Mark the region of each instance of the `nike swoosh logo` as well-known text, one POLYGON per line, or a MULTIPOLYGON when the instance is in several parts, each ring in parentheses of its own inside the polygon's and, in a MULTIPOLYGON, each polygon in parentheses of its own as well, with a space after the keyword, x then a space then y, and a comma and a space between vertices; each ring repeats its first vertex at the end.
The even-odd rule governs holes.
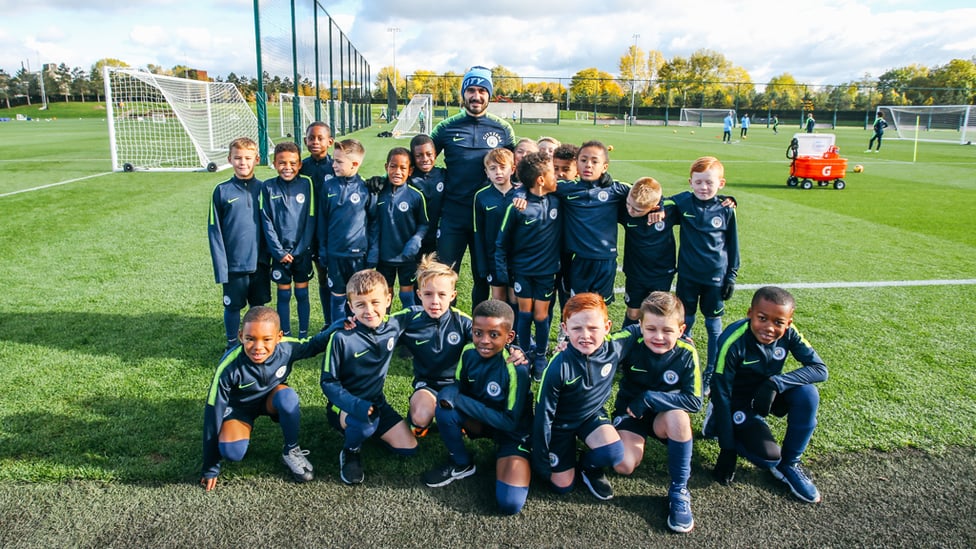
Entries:
POLYGON ((486 207, 486 211, 490 211, 495 209, 498 207, 496 206, 489 206, 491 207, 486 207))
POLYGON ((575 200, 581 197, 579 196, 572 195, 567 197, 567 200, 575 200))
POLYGON ((381 205, 385 204, 385 201, 380 201, 382 202, 378 202, 377 205, 381 205))
POLYGON ((725 308, 721 308, 717 310, 716 309, 713 313, 713 316, 717 316, 723 313, 724 309, 725 308))
POLYGON ((458 136, 452 138, 454 139, 451 139, 455 142, 464 140, 464 138, 462 137, 456 137, 458 136))
POLYGON ((555 292, 547 292, 544 297, 546 298, 550 298, 553 294, 555 292))
POLYGON ((420 346, 418 345, 423 345, 429 342, 431 340, 427 339, 429 340, 416 341, 415 344, 415 345, 420 346))
POLYGON ((537 221, 536 219, 527 219, 529 220, 525 220, 524 224, 527 225, 529 225, 537 221))
POLYGON ((232 203, 238 200, 239 200, 240 197, 235 197, 237 198, 228 199, 227 203, 232 203))
POLYGON ((743 361, 743 365, 747 365, 754 364, 759 362, 758 358, 757 360, 747 361, 743 361))
POLYGON ((648 371, 644 369, 634 367, 633 369, 632 367, 632 371, 636 372, 647 373, 648 371))
POLYGON ((520 444, 517 448, 520 452, 529 452, 531 451, 520 444))
POLYGON ((571 385, 576 383, 580 380, 582 376, 577 376, 577 377, 567 382, 567 385, 571 385))
POLYGON ((358 358, 368 353, 370 351, 366 350, 358 353, 355 353, 353 357, 358 358))
POLYGON ((271 195, 270 198, 273 199, 278 199, 282 198, 283 195, 271 195))
POLYGON ((628 223, 627 222, 626 227, 630 228, 634 228, 638 226, 635 224, 628 223))
POLYGON ((690 218, 694 218, 696 216, 693 214, 687 213, 683 213, 683 216, 686 217, 690 218))
POLYGON ((239 385, 239 389, 245 389, 256 384, 256 381, 252 381, 252 382, 247 384, 241 385, 239 385))
POLYGON ((326 196, 329 198, 330 198, 338 196, 338 194, 333 194, 331 193, 326 196))

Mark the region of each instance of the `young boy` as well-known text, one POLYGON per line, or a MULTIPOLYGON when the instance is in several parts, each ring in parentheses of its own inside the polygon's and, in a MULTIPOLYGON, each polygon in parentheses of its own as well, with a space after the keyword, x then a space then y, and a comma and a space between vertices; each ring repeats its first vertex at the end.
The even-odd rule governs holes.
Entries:
POLYGON ((327 414, 330 425, 344 435, 343 448, 339 455, 340 479, 348 485, 363 483, 364 475, 360 453, 362 444, 375 434, 397 455, 410 456, 416 453, 417 442, 403 418, 389 405, 384 394, 384 384, 396 342, 403 330, 401 322, 405 315, 384 316, 392 300, 384 276, 375 270, 364 270, 351 275, 346 288, 356 325, 354 329, 335 332, 328 341, 328 353, 323 358, 320 384, 327 401, 327 414))
POLYGON ((454 383, 439 391, 436 415, 442 438, 449 453, 449 462, 424 474, 423 481, 429 487, 440 487, 475 474, 476 468, 463 440, 464 433, 470 438, 492 437, 496 448, 496 500, 503 514, 512 515, 520 512, 526 500, 531 476, 528 443, 532 425, 530 382, 526 367, 509 364, 507 347, 514 339, 512 310, 506 302, 490 299, 479 304, 473 311, 472 344, 466 346, 457 365, 454 383))
POLYGON ((254 422, 260 416, 267 415, 280 424, 284 438, 284 446, 281 458, 296 481, 304 483, 313 479, 313 468, 306 458, 308 451, 300 449, 298 442, 300 421, 299 398, 295 391, 286 384, 294 362, 323 352, 333 329, 321 333, 311 339, 305 341, 284 337, 280 329, 278 315, 273 309, 257 305, 246 312, 239 334, 241 344, 223 357, 214 375, 205 406, 203 437, 203 465, 200 483, 208 492, 216 486, 222 457, 232 461, 241 461, 247 451, 254 422))
POLYGON ((527 191, 525 198, 528 205, 521 211, 512 206, 508 207, 497 235, 494 262, 499 282, 507 285, 510 271, 518 306, 516 330, 521 345, 528 346, 530 341, 534 342, 535 355, 533 359, 532 374, 534 379, 539 380, 546 365, 546 354, 551 324, 550 309, 555 290, 555 276, 559 269, 559 255, 562 231, 559 200, 546 196, 556 189, 556 181, 552 166, 547 156, 541 153, 529 153, 518 166, 519 177, 527 191), (534 341, 532 336, 533 326, 536 331, 534 341))
POLYGON ((542 136, 535 142, 537 143, 538 151, 546 154, 548 158, 552 159, 554 151, 562 144, 557 139, 547 136, 542 136))
POLYGON ((662 210, 662 186, 652 177, 643 177, 634 182, 625 201, 625 207, 620 209, 619 223, 625 228, 625 247, 623 259, 623 270, 625 277, 625 289, 624 300, 627 308, 623 327, 639 323, 643 299, 654 291, 669 292, 676 272, 676 246, 673 228, 678 221, 675 216, 665 216, 663 220, 649 225, 647 217, 650 212, 662 210))
POLYGON ((428 230, 428 220, 424 196, 421 191, 407 184, 411 169, 411 154, 406 148, 396 147, 389 151, 385 166, 387 174, 376 200, 379 237, 379 263, 376 269, 384 275, 391 290, 395 282, 399 281, 399 299, 404 309, 415 305, 414 286, 418 257, 422 241, 428 230))
POLYGON ((566 143, 556 147, 552 154, 552 163, 557 180, 574 181, 577 176, 577 165, 578 147, 572 144, 566 143))
POLYGON ((734 111, 730 110, 727 115, 723 120, 723 143, 727 144, 731 144, 731 132, 735 125, 734 111))
POLYGON ((705 431, 717 434, 721 450, 714 471, 715 479, 726 486, 733 481, 738 454, 743 456, 758 467, 770 470, 773 476, 787 484, 794 496, 805 502, 816 503, 821 501, 821 494, 800 464, 800 460, 814 432, 819 404, 819 392, 814 384, 826 381, 828 374, 825 363, 793 324, 795 300, 789 292, 778 287, 766 286, 755 292, 746 318, 730 324, 722 334, 718 363, 711 384, 712 413, 706 420, 705 431), (765 419, 770 414, 788 419, 781 447, 777 445, 765 419), (788 353, 802 365, 790 372, 783 372, 788 353))
POLYGON ((299 175, 301 164, 298 146, 291 141, 277 144, 274 151, 274 165, 279 177, 265 181, 261 197, 262 227, 264 238, 272 258, 271 279, 277 286, 277 310, 284 335, 291 336, 290 309, 293 282, 299 322, 298 339, 304 339, 308 336, 310 309, 308 286, 313 274, 312 249, 315 231, 315 205, 312 179, 299 175))
POLYGON ((254 169, 259 160, 257 143, 245 136, 234 140, 229 147, 228 160, 234 168, 234 174, 229 180, 219 184, 213 190, 209 214, 208 231, 209 244, 216 283, 222 284, 226 351, 237 344, 241 311, 245 305, 251 306, 264 305, 270 301, 269 257, 261 233, 260 195, 263 184, 254 177, 254 169))
MULTIPOLYGON (((333 157, 328 153, 334 142, 330 126, 326 123, 321 121, 314 121, 307 127, 304 141, 310 155, 302 161, 300 174, 308 177, 313 181, 315 198, 322 196, 322 186, 326 177, 335 175, 333 167, 333 157)), ((317 260, 318 244, 317 242, 312 246, 313 262, 318 272, 318 280, 319 296, 326 325, 330 322, 330 294, 327 282, 328 278, 326 270, 317 260)))
POLYGON ((592 494, 603 501, 613 498, 613 490, 604 472, 604 467, 617 467, 624 460, 624 447, 617 432, 612 425, 604 405, 610 395, 617 365, 639 340, 632 332, 622 331, 608 337, 611 326, 604 297, 594 293, 580 293, 570 298, 563 310, 563 329, 568 336, 569 347, 553 356, 544 372, 536 402, 532 446, 532 465, 557 493, 566 493, 572 490, 576 475, 577 439, 581 439, 587 448, 579 462, 579 475, 592 494))
POLYGON ((518 185, 520 181, 518 177, 517 167, 526 155, 531 153, 538 152, 539 150, 537 143, 533 140, 529 138, 522 138, 517 141, 516 146, 513 152, 514 164, 512 178, 512 183, 518 185))
POLYGON ((569 283, 572 293, 597 292, 610 304, 615 299, 613 290, 617 267, 617 221, 619 204, 624 201, 629 191, 629 185, 614 180, 607 172, 609 165, 609 151, 603 143, 598 141, 588 141, 580 147, 577 162, 579 182, 560 182, 555 193, 560 199, 565 211, 564 232, 565 251, 573 255, 569 271, 569 283))
POLYGON ((346 139, 335 144, 333 165, 336 176, 325 178, 322 192, 318 198, 319 206, 317 228, 319 265, 327 269, 330 292, 330 319, 345 318, 345 294, 346 282, 352 274, 365 268, 375 268, 378 258, 378 233, 376 219, 376 206, 362 178, 358 173, 366 151, 357 139, 346 139))
POLYGON ((477 276, 486 279, 490 286, 492 298, 511 303, 508 285, 508 273, 502 274, 496 272, 496 265, 494 260, 496 248, 496 241, 506 211, 514 196, 515 190, 512 181, 514 170, 514 155, 506 148, 496 148, 486 154, 484 162, 489 184, 485 186, 475 194, 473 210, 474 220, 474 245, 473 252, 478 259, 480 270, 477 276))
POLYGON ((671 479, 668 492, 669 510, 667 525, 673 531, 684 533, 691 531, 694 525, 688 483, 691 474, 692 430, 689 414, 699 412, 702 402, 702 384, 696 349, 690 342, 680 338, 684 328, 684 311, 680 300, 668 292, 654 291, 644 300, 640 309, 640 336, 644 346, 636 346, 621 362, 622 376, 619 383, 614 414, 614 423, 624 447, 624 460, 614 468, 619 474, 630 475, 642 461, 647 436, 653 436, 667 446, 667 464, 671 479))
POLYGON ((421 134, 413 137, 410 142, 410 149, 412 157, 413 169, 410 184, 421 191, 424 195, 426 202, 429 221, 428 229, 421 246, 420 257, 435 251, 437 235, 443 200, 444 184, 447 172, 444 168, 434 165, 437 155, 433 141, 428 135, 421 134))
POLYGON ((723 202, 717 191, 725 186, 724 167, 718 158, 707 156, 698 159, 691 165, 689 182, 692 190, 680 193, 669 200, 676 210, 675 216, 680 218, 680 237, 677 265, 676 295, 682 300, 686 314, 685 336, 690 339, 697 309, 704 314, 707 336, 707 365, 705 372, 706 380, 714 369, 718 338, 722 330, 722 318, 725 309, 724 302, 732 297, 740 262, 735 208, 723 202))

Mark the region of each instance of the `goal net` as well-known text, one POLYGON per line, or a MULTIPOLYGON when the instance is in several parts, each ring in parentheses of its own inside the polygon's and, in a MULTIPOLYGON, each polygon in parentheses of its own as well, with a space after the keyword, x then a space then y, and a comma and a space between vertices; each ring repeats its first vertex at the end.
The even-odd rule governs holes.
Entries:
POLYGON ((576 111, 574 112, 575 118, 575 120, 583 120, 585 121, 589 120, 589 113, 587 112, 576 111))
POLYGON ((679 125, 695 125, 704 126, 708 124, 722 125, 725 118, 728 114, 732 113, 733 119, 737 120, 735 110, 726 108, 719 109, 711 108, 682 108, 680 112, 679 125))
MULTIPOLYGON (((315 97, 309 96, 296 96, 290 93, 280 93, 278 97, 279 114, 278 119, 278 138, 290 138, 296 135, 303 135, 304 130, 312 122, 316 120, 315 113, 315 97), (300 127, 295 129, 295 119, 294 114, 296 107, 300 114, 300 127)), ((326 117, 328 113, 323 113, 326 117)))
POLYGON ((257 118, 236 87, 230 83, 208 82, 158 75, 141 70, 105 67, 104 78, 112 164, 115 171, 151 170, 170 171, 218 170, 229 166, 227 160, 229 143, 239 137, 257 138, 257 118))
MULTIPOLYGON (((889 125, 889 132, 893 129, 897 137, 890 138, 915 140, 916 136, 919 141, 942 142, 965 144, 970 143, 976 133, 976 109, 970 105, 949 105, 945 106, 880 106, 877 110, 883 113, 889 125)), ((886 133, 886 138, 889 138, 890 133, 886 133)))
POLYGON ((397 123, 391 132, 395 138, 402 138, 411 137, 420 134, 426 134, 430 132, 433 112, 432 94, 418 94, 413 96, 409 103, 398 115, 397 123))

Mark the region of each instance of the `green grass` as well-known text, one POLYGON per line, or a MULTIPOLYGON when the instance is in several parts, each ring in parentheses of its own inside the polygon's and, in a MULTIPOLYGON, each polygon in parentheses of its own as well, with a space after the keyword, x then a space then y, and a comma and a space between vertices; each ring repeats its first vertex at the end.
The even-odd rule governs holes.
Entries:
MULTIPOLYGON (((0 387, 0 516, 12 517, 14 501, 22 497, 53 498, 61 483, 89 482, 68 498, 82 508, 89 490, 95 500, 108 493, 122 507, 153 498, 153 486, 173 485, 191 508, 219 516, 221 493, 251 499, 254 487, 322 510, 325 504, 309 502, 311 488, 287 484, 277 456, 281 437, 274 423, 259 420, 246 460, 225 466, 217 495, 209 499, 189 490, 199 474, 203 400, 222 346, 220 290, 212 278, 205 227, 210 191, 230 174, 116 173, 0 198, 0 279, 5 282, 0 304, 0 387)), ((625 128, 567 122, 557 126, 517 125, 520 136, 550 135, 576 143, 595 137, 614 146, 610 173, 623 181, 654 175, 670 194, 686 189, 689 164, 698 156, 712 153, 726 162, 727 192, 738 199, 743 285, 958 279, 975 279, 976 147, 919 144, 919 162, 912 163, 912 143, 886 141, 882 155, 862 154, 869 132, 836 131, 842 156, 866 167, 864 174, 849 174, 846 190, 787 188, 786 134, 754 128, 748 141, 723 146, 718 129, 625 128)), ((976 338, 976 297, 973 285, 798 288, 796 323, 829 365, 830 379, 823 384, 819 425, 808 455, 816 475, 837 492, 846 488, 831 466, 849 455, 921 449, 931 454, 976 447, 976 371, 972 367, 972 343, 976 338)), ((398 497, 397 510, 425 509, 426 527, 402 516, 390 519, 401 528, 446 527, 461 516, 490 516, 494 510, 488 478, 433 493, 420 488, 416 476, 445 456, 436 435, 422 440, 419 457, 409 462, 391 458, 376 446, 366 448, 367 485, 356 491, 339 485, 335 469, 340 437, 326 425, 316 360, 302 362, 290 380, 303 399, 302 441, 318 471, 314 490, 344 517, 344 506, 375 504, 398 497)), ((105 121, 59 119, 55 121, 0 123, 0 195, 110 171, 105 121)), ((550 538, 544 533, 592 512, 594 505, 583 493, 559 500, 534 483, 524 521, 541 521, 540 537, 522 539, 522 545, 576 545, 589 536, 550 538)), ((660 500, 646 495, 663 491, 663 451, 650 443, 646 462, 632 478, 614 478, 621 512, 651 508, 653 528, 660 528, 660 500)), ((729 501, 707 475, 718 449, 713 442, 696 441, 694 488, 704 501, 729 501)), ((383 125, 354 134, 366 144, 365 176, 380 173, 385 151, 406 141, 376 138, 383 125)), ((409 363, 395 358, 388 387, 393 405, 404 411, 409 393, 409 363)), ((97 504, 91 509, 72 508, 64 529, 87 532, 81 523, 105 524, 111 511, 97 504)), ((787 498, 743 465, 742 484, 762 487, 756 496, 778 510, 787 498)), ((165 537, 166 518, 142 518, 147 540, 180 540, 165 537)), ((726 323, 744 315, 751 291, 740 288, 729 304, 726 323)), ((122 540, 88 533, 81 545, 126 545, 122 540)), ((489 475, 488 444, 479 443, 481 475, 489 475)), ((338 545, 362 543, 366 538, 349 535, 333 538, 338 545)), ((468 276, 460 283, 461 308, 468 308, 468 276)), ((475 522, 494 529, 511 523, 480 518, 475 522)), ((630 546, 647 543, 628 528, 630 546)), ((615 321, 623 316, 619 299, 611 308, 615 321)), ((220 545, 237 544, 220 536, 207 538, 220 545)), ((175 518, 186 516, 170 505, 162 505, 175 518)), ((314 299, 312 325, 322 318, 314 299)), ((361 528, 379 528, 380 516, 361 528)), ((394 536, 380 545, 398 545, 394 536)))

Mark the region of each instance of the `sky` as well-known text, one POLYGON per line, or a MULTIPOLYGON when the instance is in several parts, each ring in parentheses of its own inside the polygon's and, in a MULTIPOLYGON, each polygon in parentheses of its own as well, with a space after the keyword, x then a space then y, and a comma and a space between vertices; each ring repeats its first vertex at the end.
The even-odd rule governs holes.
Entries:
MULTIPOLYGON (((567 78, 590 66, 617 76, 621 57, 635 41, 640 50, 659 50, 666 60, 705 48, 721 53, 735 65, 747 70, 755 84, 786 73, 807 84, 836 84, 878 76, 890 69, 913 64, 935 67, 955 58, 972 59, 976 54, 976 8, 971 0, 826 0, 807 2, 756 0, 722 1, 606 0, 497 1, 416 0, 318 0, 370 65, 372 75, 395 62, 401 76, 420 70, 462 73, 471 65, 503 66, 524 77, 567 78)), ((14 75, 24 63, 35 71, 40 63, 63 63, 88 70, 98 58, 117 58, 135 67, 188 65, 215 75, 256 75, 253 0, 29 0, 0 0, 0 68, 14 75)), ((289 0, 261 0, 263 5, 273 1, 287 11, 289 0)))

